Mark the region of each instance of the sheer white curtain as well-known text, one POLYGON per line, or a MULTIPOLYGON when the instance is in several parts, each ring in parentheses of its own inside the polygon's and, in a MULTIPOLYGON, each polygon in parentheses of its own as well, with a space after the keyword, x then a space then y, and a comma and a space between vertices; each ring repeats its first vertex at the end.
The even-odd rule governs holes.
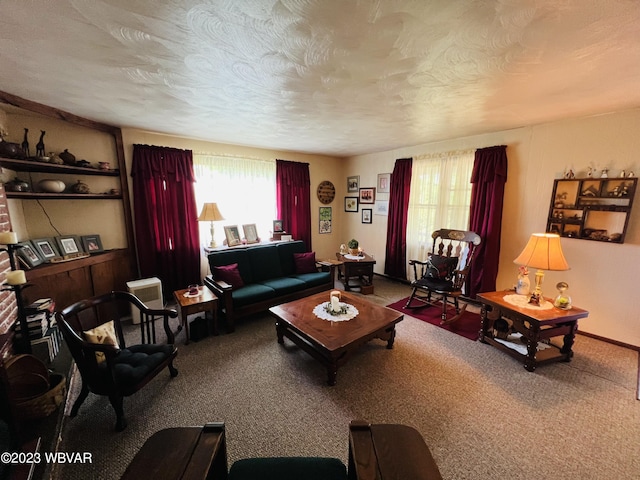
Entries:
MULTIPOLYGON (((258 236, 262 239, 268 239, 273 226, 273 221, 276 217, 276 161, 270 160, 199 153, 194 153, 195 192, 198 211, 199 214, 205 202, 216 202, 224 219, 215 225, 215 238, 218 245, 222 245, 225 238, 224 226, 236 224, 242 237, 243 235, 242 224, 256 224, 258 236)), ((210 241, 210 230, 208 222, 200 222, 200 244, 207 245, 210 241)))
MULTIPOLYGON (((475 150, 466 150, 422 155, 414 157, 412 168, 412 175, 407 226, 407 260, 413 259, 424 260, 430 250, 432 242, 431 233, 439 228, 468 229, 472 186, 470 182, 474 160, 475 150)), ((407 265, 409 280, 413 280, 413 273, 407 265)))

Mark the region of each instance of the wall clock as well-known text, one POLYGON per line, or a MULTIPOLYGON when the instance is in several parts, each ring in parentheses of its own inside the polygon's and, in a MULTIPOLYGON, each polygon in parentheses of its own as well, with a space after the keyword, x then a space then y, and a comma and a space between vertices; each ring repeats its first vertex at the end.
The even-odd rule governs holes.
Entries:
POLYGON ((322 204, 330 204, 334 200, 335 196, 335 188, 332 182, 328 181, 322 181, 319 185, 317 189, 317 196, 319 200, 322 204))

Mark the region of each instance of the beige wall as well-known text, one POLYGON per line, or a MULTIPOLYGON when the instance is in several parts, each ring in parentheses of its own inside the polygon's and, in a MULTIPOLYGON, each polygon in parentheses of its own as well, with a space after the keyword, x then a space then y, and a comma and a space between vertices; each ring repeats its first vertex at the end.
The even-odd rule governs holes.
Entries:
MULTIPOLYGON (((509 168, 505 194, 498 289, 512 288, 517 276, 517 267, 512 261, 521 251, 531 233, 545 231, 554 178, 561 178, 566 168, 571 168, 580 176, 590 166, 611 168, 610 174, 617 175, 622 169, 640 174, 640 135, 640 108, 626 112, 576 119, 400 149, 374 154, 354 157, 348 160, 344 175, 360 175, 362 187, 375 185, 376 174, 392 171, 395 159, 433 152, 507 144, 509 168)), ((563 250, 572 270, 565 272, 547 272, 544 285, 546 295, 553 295, 557 281, 565 280, 570 286, 569 291, 576 306, 589 310, 590 316, 578 324, 581 330, 629 344, 640 346, 640 325, 635 300, 640 279, 640 205, 636 205, 632 211, 625 243, 621 245, 566 238, 562 239, 563 250)), ((377 256, 376 272, 383 273, 386 217, 373 216, 373 225, 362 225, 356 214, 345 214, 344 236, 360 238, 365 250, 377 256)))
MULTIPOLYGON (((144 144, 192 150, 195 153, 204 153, 226 155, 246 155, 252 158, 289 160, 310 163, 311 200, 312 247, 318 258, 334 258, 336 247, 341 241, 341 232, 342 224, 337 217, 343 208, 341 201, 344 195, 344 190, 339 187, 345 182, 341 173, 343 161, 333 157, 252 148, 214 143, 153 133, 131 129, 123 129, 123 138, 127 170, 131 171, 133 144, 144 144), (332 232, 328 234, 319 234, 319 207, 323 205, 317 200, 316 189, 323 180, 330 180, 336 187, 336 199, 330 204, 334 218, 332 232)), ((202 269, 203 275, 208 271, 203 256, 202 269)), ((200 226, 208 231, 209 225, 203 222, 200 226)), ((242 194, 251 195, 251 191, 242 194)), ((132 188, 131 180, 128 185, 132 188)))

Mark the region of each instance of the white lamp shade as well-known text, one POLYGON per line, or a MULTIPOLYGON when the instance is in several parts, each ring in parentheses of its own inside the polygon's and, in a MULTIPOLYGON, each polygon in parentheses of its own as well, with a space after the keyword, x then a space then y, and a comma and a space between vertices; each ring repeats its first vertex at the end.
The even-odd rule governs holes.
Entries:
POLYGON ((542 270, 558 271, 569 270, 570 268, 563 254, 559 235, 546 233, 533 233, 524 249, 514 261, 514 263, 525 266, 542 270))

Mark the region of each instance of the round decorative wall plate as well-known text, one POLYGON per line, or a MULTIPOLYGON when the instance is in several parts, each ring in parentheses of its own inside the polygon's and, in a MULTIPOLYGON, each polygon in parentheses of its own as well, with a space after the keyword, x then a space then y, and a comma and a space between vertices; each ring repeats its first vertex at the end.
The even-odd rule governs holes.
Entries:
POLYGON ((330 204, 334 200, 335 196, 335 188, 332 182, 328 181, 322 181, 319 185, 317 189, 317 196, 319 200, 322 204, 330 204))

